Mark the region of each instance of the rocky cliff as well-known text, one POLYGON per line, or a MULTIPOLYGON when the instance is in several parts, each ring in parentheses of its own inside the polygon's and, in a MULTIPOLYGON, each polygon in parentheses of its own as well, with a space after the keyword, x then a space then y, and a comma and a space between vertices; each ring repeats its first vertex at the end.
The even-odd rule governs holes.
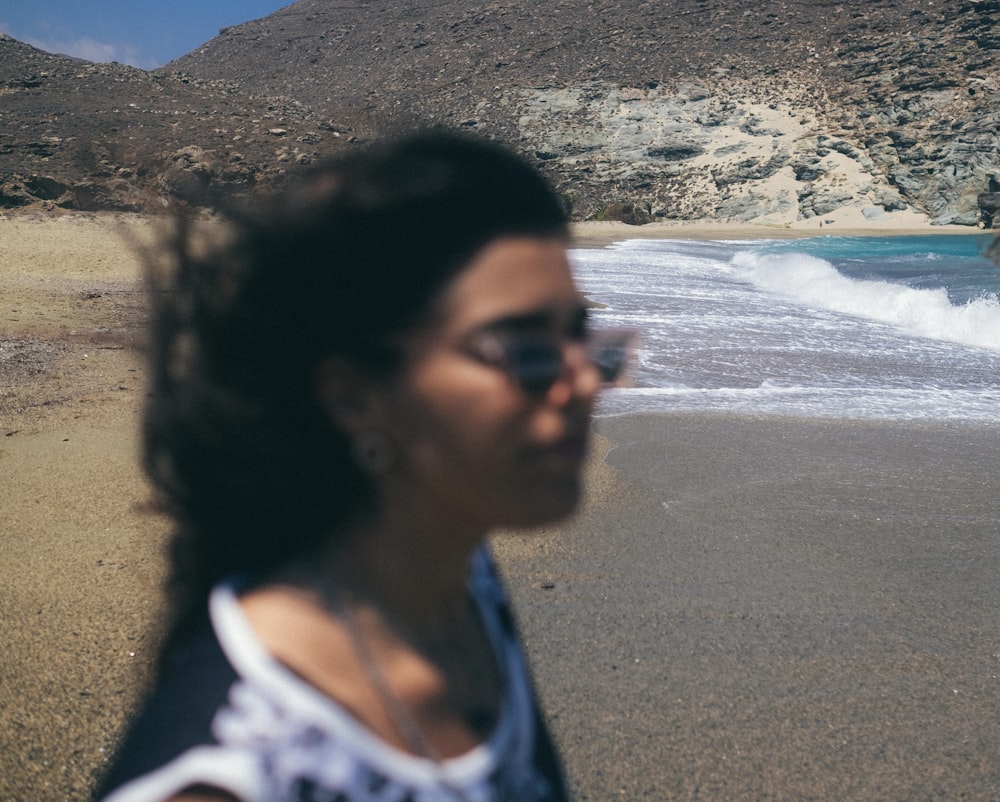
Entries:
POLYGON ((773 224, 909 214, 937 222, 992 226, 1000 209, 1000 0, 745 0, 674 0, 565 0, 470 3, 453 0, 301 0, 268 17, 221 31, 211 42, 154 73, 49 56, 6 37, 0 40, 0 202, 9 206, 40 201, 63 207, 152 209, 175 196, 196 204, 217 188, 265 189, 279 183, 289 168, 414 125, 441 124, 510 141, 546 171, 579 218, 604 215, 633 219, 722 219, 773 224))

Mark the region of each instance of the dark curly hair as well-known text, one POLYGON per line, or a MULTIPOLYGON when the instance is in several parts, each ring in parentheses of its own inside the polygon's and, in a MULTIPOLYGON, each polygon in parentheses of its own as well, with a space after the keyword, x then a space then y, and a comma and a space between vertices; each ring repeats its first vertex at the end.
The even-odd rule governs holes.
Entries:
POLYGON ((230 235, 220 244, 200 246, 193 224, 180 219, 147 278, 152 301, 151 388, 144 419, 144 465, 160 501, 175 523, 170 580, 172 645, 202 609, 211 586, 229 574, 257 575, 326 541, 373 502, 373 487, 350 458, 348 441, 319 406, 315 375, 322 360, 337 354, 363 370, 386 374, 398 366, 398 351, 390 345, 420 321, 436 294, 484 245, 504 235, 567 236, 567 221, 561 202, 535 170, 498 145, 446 132, 426 132, 358 151, 307 174, 279 196, 253 210, 221 209, 230 235))

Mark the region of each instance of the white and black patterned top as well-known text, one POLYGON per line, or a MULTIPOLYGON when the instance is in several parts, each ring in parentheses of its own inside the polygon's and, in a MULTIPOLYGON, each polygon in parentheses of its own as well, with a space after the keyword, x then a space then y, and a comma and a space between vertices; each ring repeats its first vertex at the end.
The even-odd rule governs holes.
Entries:
POLYGON ((476 600, 503 670, 502 708, 490 738, 466 754, 437 763, 396 750, 369 731, 341 707, 272 658, 260 643, 241 610, 233 583, 222 584, 213 591, 205 624, 173 661, 130 730, 124 746, 103 785, 107 802, 159 802, 191 786, 217 786, 247 802, 453 802, 457 797, 472 802, 560 802, 567 798, 561 769, 539 711, 506 598, 486 549, 475 554, 469 589, 476 600))

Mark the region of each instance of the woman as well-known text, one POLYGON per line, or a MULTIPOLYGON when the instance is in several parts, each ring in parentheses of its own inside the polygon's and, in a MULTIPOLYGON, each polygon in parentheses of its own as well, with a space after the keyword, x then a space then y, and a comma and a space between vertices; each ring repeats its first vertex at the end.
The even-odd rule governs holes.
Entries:
POLYGON ((174 270, 151 275, 154 304, 152 387, 145 423, 145 467, 177 525, 171 560, 173 617, 157 683, 103 787, 111 800, 560 800, 566 797, 560 765, 540 716, 507 605, 484 542, 493 527, 528 527, 564 518, 577 504, 591 412, 599 386, 620 374, 628 339, 591 332, 566 257, 567 224, 558 199, 535 172, 496 145, 430 132, 353 155, 309 176, 259 214, 232 215, 232 235, 223 246, 199 252, 182 226, 172 248, 174 270))

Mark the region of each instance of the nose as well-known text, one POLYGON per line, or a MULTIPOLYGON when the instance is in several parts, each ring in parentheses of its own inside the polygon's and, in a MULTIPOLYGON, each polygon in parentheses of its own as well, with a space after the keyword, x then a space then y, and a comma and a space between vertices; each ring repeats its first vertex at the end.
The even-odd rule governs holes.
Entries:
POLYGON ((546 397, 549 403, 558 406, 564 406, 573 401, 593 402, 602 386, 602 380, 600 372, 589 355, 585 344, 581 342, 571 342, 565 346, 561 375, 549 390, 546 397))

